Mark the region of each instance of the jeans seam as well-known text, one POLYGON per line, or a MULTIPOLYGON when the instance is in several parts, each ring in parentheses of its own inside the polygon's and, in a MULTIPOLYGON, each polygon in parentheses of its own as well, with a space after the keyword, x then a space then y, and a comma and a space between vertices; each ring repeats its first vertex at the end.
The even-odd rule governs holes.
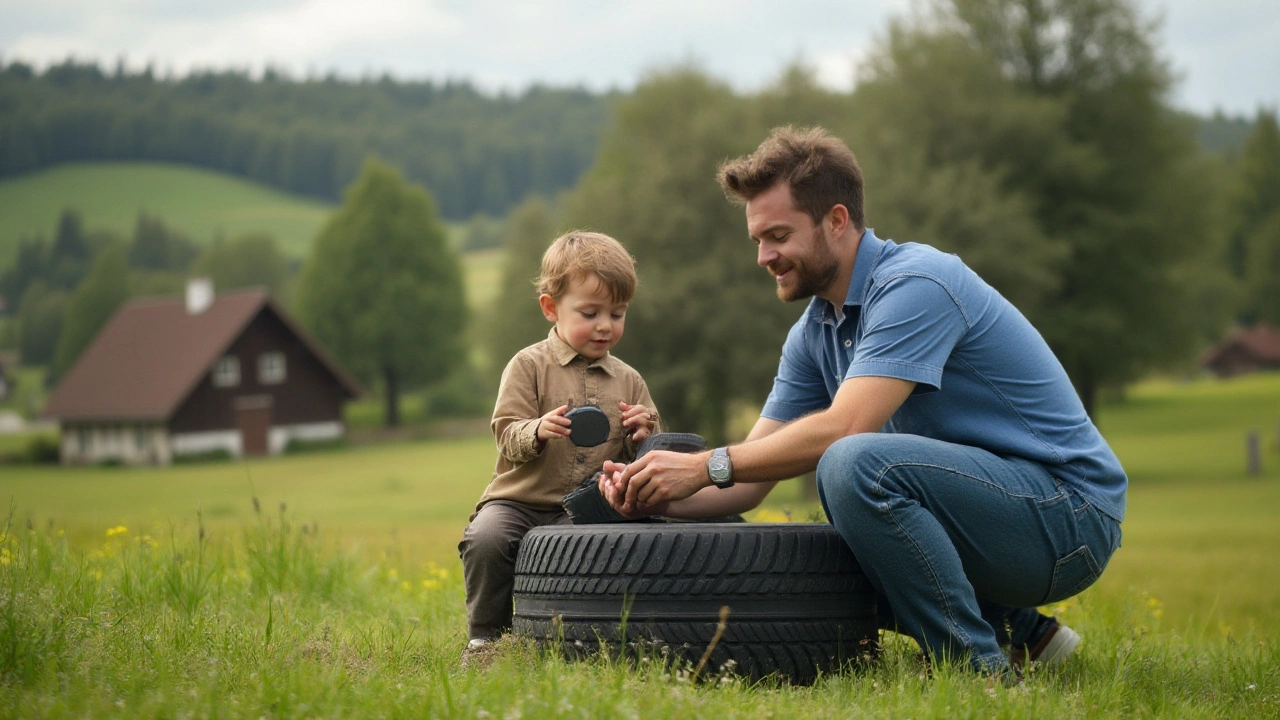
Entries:
POLYGON ((892 469, 907 467, 917 467, 930 468, 947 472, 973 480, 998 491, 1009 497, 1033 501, 1037 503, 1057 499, 1063 496, 1066 492, 1047 498, 1041 499, 1034 495, 1015 493, 1007 490, 998 484, 990 482, 983 478, 965 472, 958 469, 929 463, 916 462, 895 463, 886 465, 877 479, 877 486, 880 486, 880 479, 892 469))
MULTIPOLYGON (((930 561, 911 534, 904 529, 898 521, 892 509, 885 503, 884 511, 892 521, 894 526, 901 536, 906 538, 921 559, 928 572, 931 581, 942 603, 949 628, 952 633, 960 637, 968 650, 972 651, 972 640, 956 621, 950 604, 946 594, 938 580, 938 576, 930 561)), ((916 465, 903 463, 887 466, 876 479, 876 486, 881 492, 885 492, 881 480, 892 468, 905 466, 916 465)))

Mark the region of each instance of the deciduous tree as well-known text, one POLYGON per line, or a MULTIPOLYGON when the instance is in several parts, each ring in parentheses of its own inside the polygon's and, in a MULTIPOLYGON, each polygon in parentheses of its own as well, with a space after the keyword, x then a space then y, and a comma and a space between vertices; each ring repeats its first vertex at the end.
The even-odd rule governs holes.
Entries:
POLYGON ((347 190, 343 205, 323 227, 298 283, 296 307, 305 325, 357 375, 366 381, 380 381, 385 397, 385 420, 388 427, 400 424, 399 394, 412 383, 440 381, 467 358, 463 342, 467 313, 459 258, 447 243, 445 231, 429 196, 423 187, 407 184, 399 171, 373 158, 366 162, 358 180, 347 190))

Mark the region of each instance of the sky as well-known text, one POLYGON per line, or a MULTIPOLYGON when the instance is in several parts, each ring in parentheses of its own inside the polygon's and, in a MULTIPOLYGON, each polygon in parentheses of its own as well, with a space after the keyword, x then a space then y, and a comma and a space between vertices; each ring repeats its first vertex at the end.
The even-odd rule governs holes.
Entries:
MULTIPOLYGON (((815 68, 823 85, 843 91, 853 86, 856 65, 885 30, 890 18, 910 13, 919 0, 634 0, 627 2, 569 0, 215 0, 0 0, 0 60, 26 62, 42 68, 70 57, 113 67, 120 60, 134 70, 150 64, 161 74, 184 74, 194 69, 241 69, 255 74, 270 66, 300 78, 335 73, 350 78, 388 73, 400 79, 466 79, 489 91, 519 91, 533 84, 628 90, 654 70, 689 61, 740 90, 752 91, 775 79, 785 65, 798 59, 815 68)), ((1156 37, 1160 51, 1179 75, 1171 100, 1181 108, 1205 114, 1216 111, 1251 116, 1261 107, 1280 107, 1280 2, 1273 0, 1136 0, 1145 17, 1163 19, 1156 37)))

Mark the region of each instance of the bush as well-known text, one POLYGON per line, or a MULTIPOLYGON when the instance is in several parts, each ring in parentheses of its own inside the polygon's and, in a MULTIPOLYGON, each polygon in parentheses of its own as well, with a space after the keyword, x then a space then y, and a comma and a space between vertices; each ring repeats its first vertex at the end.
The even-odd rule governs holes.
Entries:
POLYGON ((46 434, 32 435, 20 448, 11 449, 6 452, 0 452, 0 464, 14 464, 37 465, 58 464, 60 460, 60 446, 58 436, 46 434))
POLYGON ((172 464, 194 464, 199 463, 228 461, 234 459, 232 453, 225 448, 218 448, 210 450, 192 453, 174 454, 172 460, 172 464))
POLYGON ((284 449, 284 454, 288 455, 337 450, 346 448, 348 444, 345 436, 336 438, 314 439, 290 438, 284 449))

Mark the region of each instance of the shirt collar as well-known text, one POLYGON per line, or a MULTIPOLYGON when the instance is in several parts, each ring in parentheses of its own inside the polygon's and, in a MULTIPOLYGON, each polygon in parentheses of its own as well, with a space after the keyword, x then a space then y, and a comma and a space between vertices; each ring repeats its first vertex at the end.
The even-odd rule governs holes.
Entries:
MULTIPOLYGON (((580 355, 574 348, 560 338, 553 325, 548 334, 548 341, 553 358, 562 367, 567 365, 580 355)), ((598 367, 611 376, 616 375, 616 360, 610 353, 606 353, 602 358, 594 361, 589 361, 583 356, 583 360, 588 362, 588 367, 598 367)))
MULTIPOLYGON (((850 283, 844 303, 844 308, 860 306, 864 303, 867 291, 870 286, 873 272, 878 262, 881 252, 887 243, 875 236, 871 228, 867 228, 861 236, 850 283)), ((829 322, 835 324, 835 313, 830 303, 821 297, 816 296, 811 299, 807 316, 815 323, 829 322)), ((851 313, 845 312, 846 317, 851 313)))

